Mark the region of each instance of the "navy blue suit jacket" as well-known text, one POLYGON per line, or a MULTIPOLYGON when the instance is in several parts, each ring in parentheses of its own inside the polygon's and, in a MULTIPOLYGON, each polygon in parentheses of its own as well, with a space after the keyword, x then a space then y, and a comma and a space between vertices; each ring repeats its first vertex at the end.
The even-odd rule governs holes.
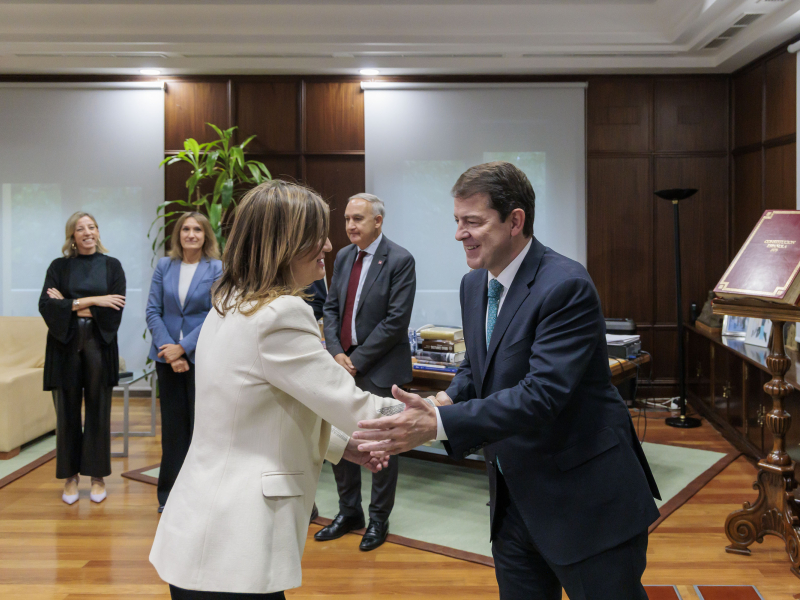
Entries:
POLYGON ((450 454, 456 460, 483 447, 490 479, 491 517, 494 522, 497 459, 512 498, 541 553, 556 565, 572 564, 624 542, 642 532, 660 516, 652 496, 660 497, 624 402, 612 385, 605 340, 605 325, 597 292, 587 272, 580 264, 554 252, 534 239, 506 295, 487 350, 485 327, 487 304, 487 270, 477 269, 463 277, 460 294, 467 355, 447 391, 455 404, 439 408, 450 454))
POLYGON ((187 359, 193 363, 196 344, 204 321, 212 307, 211 298, 211 288, 222 273, 222 264, 220 260, 204 257, 199 262, 190 284, 185 303, 181 305, 179 296, 180 260, 164 257, 159 260, 152 279, 146 310, 147 324, 152 336, 152 341, 149 358, 158 362, 166 362, 157 356, 161 345, 179 343, 184 348, 187 359), (179 339, 182 331, 184 339, 179 339))

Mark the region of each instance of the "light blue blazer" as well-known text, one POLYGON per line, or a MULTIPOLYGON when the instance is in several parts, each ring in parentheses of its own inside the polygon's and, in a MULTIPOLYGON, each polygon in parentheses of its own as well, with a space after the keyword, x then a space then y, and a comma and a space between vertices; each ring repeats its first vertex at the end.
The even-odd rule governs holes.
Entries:
POLYGON ((157 356, 162 345, 179 343, 184 348, 186 357, 193 363, 196 344, 203 323, 212 306, 211 301, 211 287, 222 274, 222 264, 220 260, 203 258, 198 265, 191 282, 186 298, 185 304, 181 306, 179 296, 180 260, 164 257, 159 260, 152 279, 146 311, 147 324, 153 341, 149 355, 150 359, 160 362, 167 362, 157 356), (179 339, 182 331, 183 339, 179 339))

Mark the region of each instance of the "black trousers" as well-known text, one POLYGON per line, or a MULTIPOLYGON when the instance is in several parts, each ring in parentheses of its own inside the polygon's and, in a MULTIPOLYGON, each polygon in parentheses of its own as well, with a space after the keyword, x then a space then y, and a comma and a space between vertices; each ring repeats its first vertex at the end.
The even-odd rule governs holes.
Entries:
POLYGON ((169 585, 172 600, 285 600, 285 596, 283 591, 278 592, 261 594, 257 593, 241 593, 215 592, 188 590, 169 585))
POLYGON ((96 330, 92 318, 78 318, 77 330, 69 344, 67 358, 64 368, 64 385, 54 394, 57 420, 56 433, 57 458, 56 478, 65 479, 78 474, 91 477, 105 477, 111 474, 110 447, 110 431, 112 387, 106 385, 106 374, 103 369, 100 335, 96 330), (81 410, 85 400, 85 422, 82 426, 81 410))
POLYGON ((189 371, 182 373, 175 373, 169 364, 156 362, 156 369, 159 385, 161 420, 161 434, 162 456, 158 481, 157 494, 159 505, 165 505, 188 451, 191 442, 195 415, 195 369, 193 364, 189 361, 189 371))
POLYGON ((539 552, 515 504, 511 499, 503 477, 498 472, 497 491, 497 505, 495 511, 495 535, 492 545, 492 550, 501 600, 562 600, 562 586, 571 600, 647 600, 647 596, 640 579, 646 567, 647 531, 618 546, 571 565, 555 565, 539 552))
MULTIPOLYGON (((371 499, 369 509, 369 518, 381 522, 386 522, 394 506, 399 470, 399 460, 397 456, 391 456, 388 467, 377 473, 372 474, 372 482, 371 499)), ((361 488, 361 466, 343 459, 337 465, 333 465, 333 471, 337 485, 337 489, 339 496, 339 514, 350 517, 363 515, 361 488)), ((356 385, 361 389, 376 395, 387 397, 392 397, 391 388, 383 388, 376 386, 365 376, 357 374, 355 378, 356 385)))

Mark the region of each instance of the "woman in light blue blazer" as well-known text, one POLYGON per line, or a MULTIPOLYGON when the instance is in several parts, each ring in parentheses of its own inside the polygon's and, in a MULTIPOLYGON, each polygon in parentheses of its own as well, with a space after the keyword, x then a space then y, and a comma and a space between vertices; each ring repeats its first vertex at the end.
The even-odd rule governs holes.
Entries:
POLYGON ((208 219, 198 212, 183 213, 176 223, 172 237, 173 243, 168 256, 160 259, 153 275, 146 312, 147 322, 153 341, 149 357, 155 361, 160 390, 162 454, 157 494, 161 513, 190 446, 194 420, 195 390, 194 356, 196 343, 202 326, 211 308, 211 287, 222 274, 219 247, 208 219))

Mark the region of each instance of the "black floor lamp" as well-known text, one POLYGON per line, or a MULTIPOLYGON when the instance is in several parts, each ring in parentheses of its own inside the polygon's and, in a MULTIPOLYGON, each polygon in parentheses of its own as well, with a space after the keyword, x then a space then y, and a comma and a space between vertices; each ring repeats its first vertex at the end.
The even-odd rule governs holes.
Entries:
POLYGON ((692 196, 699 190, 695 189, 667 189, 654 192, 659 197, 672 202, 673 206, 676 286, 677 312, 678 344, 679 379, 679 394, 680 416, 667 418, 666 424, 673 427, 686 428, 700 427, 700 420, 686 416, 687 403, 686 396, 686 385, 682 307, 681 268, 679 221, 679 202, 692 196))

